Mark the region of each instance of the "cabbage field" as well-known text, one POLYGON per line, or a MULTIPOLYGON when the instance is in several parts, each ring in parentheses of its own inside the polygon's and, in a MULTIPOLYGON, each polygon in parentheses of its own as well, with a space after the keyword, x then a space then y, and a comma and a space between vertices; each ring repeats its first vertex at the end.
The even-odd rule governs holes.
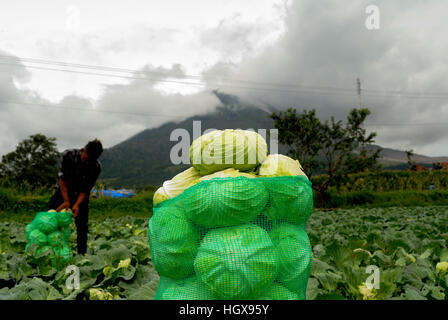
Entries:
MULTIPOLYGON (((417 208, 356 209, 314 212, 309 221, 307 230, 313 249, 313 264, 307 292, 307 299, 446 299, 448 292, 448 207, 423 207, 417 208), (370 264, 380 269, 379 289, 369 289, 366 282, 370 274, 365 271, 370 264)), ((89 250, 86 256, 75 255, 70 264, 79 267, 80 285, 77 290, 66 286, 67 279, 71 274, 64 268, 57 270, 52 267, 49 252, 43 252, 36 256, 24 253, 26 244, 25 223, 15 222, 0 222, 0 299, 154 299, 159 279, 151 263, 147 233, 148 219, 124 217, 119 219, 92 220, 89 225, 89 250)), ((71 234, 70 246, 75 249, 75 233, 71 234)))

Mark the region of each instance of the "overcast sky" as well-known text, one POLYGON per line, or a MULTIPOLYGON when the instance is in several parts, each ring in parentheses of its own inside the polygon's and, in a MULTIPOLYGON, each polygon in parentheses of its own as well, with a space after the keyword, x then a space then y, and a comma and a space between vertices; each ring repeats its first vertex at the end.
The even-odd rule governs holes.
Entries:
POLYGON ((58 148, 80 147, 90 139, 98 137, 109 147, 147 128, 212 110, 219 102, 210 92, 215 89, 234 94, 261 106, 270 105, 303 109, 315 108, 324 120, 333 115, 342 120, 349 110, 359 104, 356 92, 356 77, 361 79, 363 105, 373 111, 367 122, 367 129, 377 131, 377 144, 402 150, 411 148, 418 153, 430 155, 448 155, 448 36, 448 22, 445 18, 448 7, 446 0, 398 0, 394 1, 330 0, 313 1, 257 0, 231 1, 227 0, 99 1, 36 0, 0 1, 0 155, 12 151, 18 142, 37 132, 57 137, 58 148), (372 12, 366 13, 366 7, 373 4, 379 8, 379 29, 369 30, 366 26, 366 19, 372 23, 372 12), (13 56, 23 60, 11 60, 4 56, 13 56), (71 63, 66 66, 54 62, 71 63))

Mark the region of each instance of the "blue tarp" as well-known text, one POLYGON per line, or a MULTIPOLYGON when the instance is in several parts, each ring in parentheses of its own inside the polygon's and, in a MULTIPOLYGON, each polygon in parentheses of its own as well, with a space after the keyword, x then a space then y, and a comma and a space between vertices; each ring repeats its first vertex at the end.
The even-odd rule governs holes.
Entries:
POLYGON ((128 198, 136 195, 135 193, 129 190, 122 189, 118 190, 108 189, 98 190, 94 189, 93 191, 94 197, 102 197, 121 198, 128 198))

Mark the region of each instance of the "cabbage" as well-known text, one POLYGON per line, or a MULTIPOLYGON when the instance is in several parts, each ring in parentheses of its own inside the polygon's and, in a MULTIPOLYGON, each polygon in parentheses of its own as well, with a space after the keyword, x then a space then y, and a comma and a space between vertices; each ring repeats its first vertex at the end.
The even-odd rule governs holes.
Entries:
POLYGON ((280 176, 294 176, 301 175, 306 176, 302 169, 301 165, 300 165, 299 161, 293 159, 287 156, 279 154, 272 154, 267 156, 267 157, 262 163, 259 169, 259 175, 267 177, 280 176))
POLYGON ((182 193, 188 188, 199 182, 199 179, 201 176, 197 170, 193 167, 192 167, 180 173, 174 177, 170 180, 165 181, 162 186, 155 193, 153 197, 153 203, 154 205, 158 203, 177 196, 182 193))
POLYGON ((184 192, 188 188, 195 184, 201 176, 195 168, 191 167, 177 175, 172 179, 164 182, 163 185, 164 190, 167 196, 170 198, 174 197, 184 192))
POLYGON ((285 287, 284 286, 279 284, 280 283, 273 283, 270 287, 266 288, 264 293, 260 296, 255 299, 258 300, 299 300, 299 295, 296 293, 289 290, 285 287))
POLYGON ((187 217, 200 226, 206 227, 229 226, 248 222, 264 210, 266 206, 269 196, 264 185, 258 180, 241 177, 230 179, 204 181, 200 188, 194 188, 189 191, 188 195, 182 199, 183 204, 185 208, 187 217))
POLYGON ((236 177, 243 176, 249 178, 253 178, 257 177, 255 175, 243 172, 238 172, 240 171, 233 169, 235 168, 227 168, 229 169, 222 170, 209 175, 203 176, 199 179, 199 181, 203 181, 210 180, 214 178, 223 178, 236 177))
POLYGON ((58 221, 55 214, 52 212, 42 212, 37 215, 33 221, 33 223, 39 231, 44 232, 42 233, 48 234, 54 232, 58 227, 58 221))
POLYGON ((287 223, 282 223, 271 230, 269 234, 275 247, 279 266, 277 280, 284 285, 290 290, 296 292, 300 290, 305 284, 305 289, 311 271, 312 251, 309 239, 305 229, 305 225, 299 226, 287 223))
POLYGON ((215 298, 210 290, 195 277, 194 276, 186 279, 179 280, 175 280, 167 278, 162 278, 161 280, 164 288, 163 293, 160 299, 163 300, 215 300, 215 298))
POLYGON ((186 277, 194 272, 193 263, 199 241, 200 236, 199 232, 190 221, 188 221, 182 208, 174 205, 173 206, 157 208, 149 221, 148 235, 151 255, 152 260, 156 269, 161 276, 165 276, 176 279, 180 279, 186 277))
POLYGON ((62 211, 60 212, 55 212, 54 214, 56 217, 59 227, 66 227, 70 225, 72 221, 72 215, 70 212, 62 211))
POLYGON ((47 245, 43 246, 42 246, 37 249, 35 253, 35 255, 37 255, 44 252, 51 251, 52 249, 52 247, 47 245))
POLYGON ((153 205, 157 205, 156 204, 164 201, 170 198, 168 196, 163 188, 164 187, 161 187, 157 189, 153 196, 153 205))
POLYGON ((44 233, 37 229, 34 230, 29 233, 29 243, 35 243, 39 245, 39 246, 43 246, 47 244, 47 237, 44 233))
MULTIPOLYGON (((290 177, 290 182, 273 180, 265 184, 267 186, 269 193, 269 205, 264 213, 268 218, 274 220, 283 219, 300 224, 306 222, 312 213, 313 209, 313 193, 311 187, 311 182, 304 176, 300 176, 296 177, 290 177)), ((281 179, 288 179, 286 177, 281 179)))
POLYGON ((54 249, 55 257, 60 259, 64 261, 66 261, 72 258, 73 256, 72 252, 68 246, 66 244, 65 246, 52 248, 54 249))
POLYGON ((51 246, 60 246, 66 243, 66 242, 63 235, 60 231, 56 231, 48 235, 48 244, 51 246))
POLYGON ((190 148, 190 160, 193 166, 199 171, 202 176, 228 168, 233 168, 242 171, 248 171, 254 168, 260 163, 264 161, 267 156, 267 144, 263 137, 254 131, 226 129, 225 131, 217 130, 204 135, 194 140, 190 148))
POLYGON ((66 243, 67 242, 70 240, 71 236, 71 231, 70 227, 64 227, 66 228, 61 228, 60 231, 61 232, 63 237, 66 243))
POLYGON ((201 242, 194 264, 196 274, 205 285, 220 298, 229 299, 243 299, 257 293, 272 283, 276 275, 277 269, 277 260, 274 246, 267 232, 258 226, 251 224, 246 224, 233 227, 222 228, 210 230, 205 236, 201 242))
POLYGON ((25 231, 27 240, 29 241, 30 239, 29 237, 31 232, 37 228, 35 226, 32 222, 26 226, 25 231))

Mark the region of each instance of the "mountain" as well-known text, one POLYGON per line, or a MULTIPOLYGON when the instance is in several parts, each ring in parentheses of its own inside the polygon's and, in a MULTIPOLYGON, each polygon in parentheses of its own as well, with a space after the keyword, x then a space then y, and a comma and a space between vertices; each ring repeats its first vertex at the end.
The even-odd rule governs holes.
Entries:
MULTIPOLYGON (((140 188, 149 185, 158 185, 190 166, 183 164, 177 165, 172 163, 170 159, 170 153, 173 146, 177 145, 180 141, 170 141, 170 136, 173 131, 180 128, 187 130, 190 138, 187 145, 190 145, 193 139, 193 121, 201 121, 201 134, 206 130, 211 128, 218 129, 275 129, 273 120, 268 117, 275 109, 270 107, 265 110, 258 107, 241 102, 238 97, 214 91, 221 103, 215 111, 208 114, 191 117, 183 121, 165 123, 159 127, 145 130, 114 146, 105 150, 101 158, 103 169, 100 178, 107 181, 113 187, 140 188)), ((380 161, 386 168, 397 169, 407 169, 407 164, 406 152, 383 147, 380 161)), ((428 166, 435 162, 448 161, 448 157, 432 157, 416 154, 411 159, 416 162, 428 166)), ((285 154, 288 150, 286 146, 279 145, 279 153, 285 154)), ((368 145, 372 151, 377 150, 381 146, 375 145, 368 145)))
MULTIPOLYGON (((395 164, 398 163, 407 163, 407 157, 406 152, 394 149, 388 148, 382 148, 381 155, 381 160, 385 163, 395 164)), ((411 160, 420 164, 431 164, 437 162, 448 162, 448 157, 432 157, 419 154, 414 154, 411 158, 411 160)), ((368 149, 374 151, 378 150, 381 146, 374 145, 370 145, 368 149)))
MULTIPOLYGON (((201 134, 206 130, 211 128, 218 129, 274 129, 273 120, 269 118, 270 109, 264 110, 257 107, 241 103, 238 97, 218 92, 214 92, 220 101, 222 105, 217 107, 215 111, 208 114, 192 117, 180 122, 171 122, 164 124, 157 128, 147 129, 124 141, 104 151, 101 160, 103 168, 100 178, 107 181, 113 187, 142 187, 150 184, 155 185, 159 184, 185 169, 190 165, 173 165, 170 159, 171 148, 176 145, 179 141, 170 141, 170 135, 176 129, 182 128, 187 130, 190 136, 189 146, 193 139, 193 121, 201 121, 201 134)), ((285 146, 279 146, 279 152, 286 153, 285 146)))

